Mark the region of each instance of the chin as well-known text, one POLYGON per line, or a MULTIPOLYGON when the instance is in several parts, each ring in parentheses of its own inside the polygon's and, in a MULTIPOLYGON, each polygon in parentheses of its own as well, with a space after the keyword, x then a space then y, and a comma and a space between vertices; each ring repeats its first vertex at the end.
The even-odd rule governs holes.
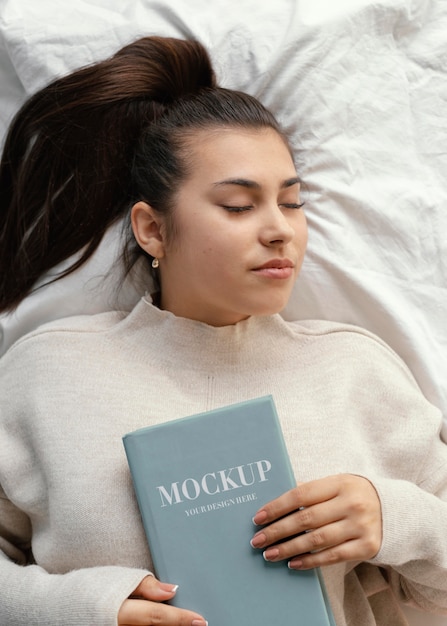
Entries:
POLYGON ((288 301, 281 301, 281 303, 274 303, 270 302, 267 306, 262 306, 258 307, 256 311, 255 311, 250 315, 255 316, 267 316, 276 314, 281 312, 285 307, 288 301))

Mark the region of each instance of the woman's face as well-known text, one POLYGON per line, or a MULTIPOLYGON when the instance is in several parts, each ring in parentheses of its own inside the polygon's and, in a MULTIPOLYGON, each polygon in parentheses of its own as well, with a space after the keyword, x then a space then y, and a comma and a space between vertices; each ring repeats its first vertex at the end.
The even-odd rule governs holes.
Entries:
POLYGON ((172 218, 176 234, 164 244, 160 265, 161 287, 161 308, 180 316, 197 320, 216 326, 234 324, 252 315, 266 315, 278 312, 286 305, 303 260, 307 241, 307 229, 304 213, 299 207, 299 183, 292 158, 282 138, 272 129, 250 130, 221 129, 199 132, 188 155, 191 174, 176 194, 172 218))

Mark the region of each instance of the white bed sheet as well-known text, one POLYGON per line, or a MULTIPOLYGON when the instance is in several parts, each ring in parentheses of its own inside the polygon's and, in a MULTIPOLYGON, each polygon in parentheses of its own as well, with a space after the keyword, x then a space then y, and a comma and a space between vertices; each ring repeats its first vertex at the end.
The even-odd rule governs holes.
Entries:
MULTIPOLYGON (((299 171, 308 188, 305 198, 310 234, 308 254, 285 316, 289 318, 326 318, 354 323, 372 330, 387 341, 407 362, 427 397, 443 410, 447 430, 447 2, 443 0, 263 0, 241 0, 230 11, 227 0, 79 0, 71 5, 55 0, 3 0, 0 11, 0 137, 19 102, 55 77, 106 56, 140 35, 157 34, 200 39, 210 50, 222 84, 253 93, 274 111, 290 135, 299 171)), ((110 307, 110 282, 92 283, 91 276, 102 276, 116 255, 117 238, 112 234, 93 261, 75 275, 30 297, 15 314, 3 316, 4 348, 24 332, 48 319, 79 312, 93 312, 110 307)), ((130 306, 139 295, 129 287, 124 305, 130 306)))

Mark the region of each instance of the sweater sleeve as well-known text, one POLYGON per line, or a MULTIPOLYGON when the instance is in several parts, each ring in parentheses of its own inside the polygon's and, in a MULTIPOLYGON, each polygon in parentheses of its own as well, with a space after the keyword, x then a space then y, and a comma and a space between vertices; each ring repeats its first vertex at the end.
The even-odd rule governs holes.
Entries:
POLYGON ((381 479, 372 481, 381 499, 383 525, 383 542, 379 552, 372 563, 389 568, 389 581, 395 592, 402 601, 430 611, 447 610, 447 462, 434 469, 431 478, 419 486, 403 480, 381 479))
POLYGON ((371 563, 387 568, 390 586, 402 601, 425 610, 447 613, 447 446, 440 438, 441 413, 425 399, 404 364, 399 362, 386 394, 385 419, 389 422, 376 431, 377 438, 373 446, 380 451, 382 461, 387 471, 369 478, 374 485, 381 501, 383 528, 383 539, 381 549, 371 563))
MULTIPOLYGON (((0 361, 0 598, 0 625, 8 626, 116 626, 119 607, 149 573, 141 564, 132 567, 132 558, 126 558, 125 547, 117 558, 114 552, 115 544, 111 532, 117 525, 108 508, 104 514, 106 548, 101 551, 99 534, 81 506, 65 483, 58 482, 67 458, 66 451, 55 453, 60 455, 60 465, 45 466, 45 458, 51 448, 50 433, 60 433, 59 420, 63 419, 67 431, 69 418, 62 412, 61 405, 53 401, 56 420, 51 421, 44 432, 35 408, 39 403, 32 391, 40 388, 44 394, 49 393, 45 379, 34 380, 35 371, 44 372, 48 366, 38 358, 27 341, 18 352, 20 358, 15 359, 16 350, 12 348, 0 361), (36 553, 41 547, 35 545, 35 535, 47 537, 47 551, 44 560, 36 553), (70 517, 85 521, 85 525, 79 529, 79 536, 73 536, 70 517), (85 558, 86 544, 98 553, 97 564, 94 553, 89 560, 85 558), (54 496, 55 484, 60 493, 68 494, 64 503, 54 496), (61 533, 68 535, 68 542, 52 541, 61 533), (67 517, 65 528, 56 520, 65 517, 61 509, 67 510, 67 517), (33 443, 41 445, 41 455, 33 448, 33 443), (82 534, 90 532, 83 545, 82 534), (52 554, 55 562, 65 564, 52 566, 52 554), (69 550, 71 554, 59 554, 61 550, 69 550)), ((105 486, 86 494, 93 500, 92 510, 101 507, 100 495, 105 486)), ((79 464, 74 468, 77 480, 82 480, 84 468, 79 464)), ((126 526, 122 533, 130 536, 130 543, 136 540, 126 526)), ((46 404, 43 413, 48 414, 49 410, 46 404)), ((82 484, 75 489, 82 492, 82 484)))
POLYGON ((1 590, 0 611, 0 623, 10 626, 40 626, 44 624, 51 626, 116 626, 118 612, 122 603, 132 592, 149 572, 144 570, 114 566, 97 567, 74 570, 64 574, 49 574, 43 568, 29 562, 30 522, 6 497, 0 490, 0 586, 1 590))
POLYGON ((355 443, 371 462, 364 475, 374 485, 380 499, 382 512, 383 534, 381 549, 371 563, 384 569, 390 584, 398 598, 405 603, 430 611, 447 613, 447 446, 440 437, 442 418, 441 412, 425 399, 408 367, 382 340, 361 329, 355 329, 350 336, 358 340, 341 366, 358 368, 347 380, 356 382, 351 392, 344 390, 355 409, 351 426, 355 443))

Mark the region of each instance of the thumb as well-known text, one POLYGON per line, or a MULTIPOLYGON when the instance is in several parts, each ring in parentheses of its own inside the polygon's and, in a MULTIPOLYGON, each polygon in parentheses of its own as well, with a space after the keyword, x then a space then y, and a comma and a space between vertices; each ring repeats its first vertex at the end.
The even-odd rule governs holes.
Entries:
POLYGON ((131 596, 133 598, 139 597, 148 600, 162 602, 173 598, 177 590, 178 586, 170 583, 160 582, 154 575, 149 575, 145 577, 134 591, 131 596))

